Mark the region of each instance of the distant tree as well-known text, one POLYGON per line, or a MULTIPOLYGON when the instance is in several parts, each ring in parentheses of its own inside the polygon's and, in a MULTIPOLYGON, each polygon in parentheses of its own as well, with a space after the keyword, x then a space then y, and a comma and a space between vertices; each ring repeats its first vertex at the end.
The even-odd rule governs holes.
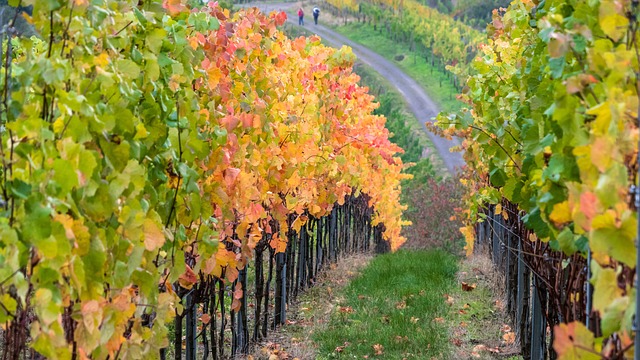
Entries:
POLYGON ((32 15, 33 7, 31 6, 26 6, 14 7, 8 4, 8 0, 0 0, 0 31, 1 31, 15 20, 14 24, 17 35, 30 37, 28 36, 38 35, 32 25, 27 22, 23 15, 25 13, 30 16, 32 15))
POLYGON ((493 10, 502 7, 507 7, 512 0, 458 0, 454 10, 452 13, 454 17, 471 25, 476 27, 483 28, 491 21, 493 10))

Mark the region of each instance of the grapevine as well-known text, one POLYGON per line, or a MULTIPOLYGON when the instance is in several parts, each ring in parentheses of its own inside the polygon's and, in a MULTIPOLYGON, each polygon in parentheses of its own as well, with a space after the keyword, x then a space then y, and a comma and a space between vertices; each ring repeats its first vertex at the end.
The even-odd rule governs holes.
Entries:
POLYGON ((253 9, 232 15, 212 2, 202 9, 190 9, 180 1, 72 1, 33 2, 33 15, 28 19, 39 33, 39 38, 12 38, 5 53, 1 79, 0 183, 3 203, 0 220, 0 323, 10 344, 19 344, 4 353, 5 358, 15 358, 27 343, 37 353, 51 359, 86 358, 155 358, 168 343, 166 325, 181 308, 176 291, 193 288, 200 275, 210 275, 233 282, 252 255, 252 250, 265 233, 272 234, 271 247, 284 252, 289 228, 299 232, 309 215, 320 218, 351 195, 365 194, 374 208, 373 225, 384 224, 384 238, 396 249, 404 240, 400 235, 402 206, 398 201, 404 166, 396 155, 402 150, 389 141, 384 118, 372 114, 376 104, 352 72, 353 56, 349 48, 334 50, 321 45, 318 37, 289 39, 276 28, 287 19, 283 12, 266 16, 253 9))
MULTIPOLYGON (((473 251, 474 222, 482 221, 482 209, 488 204, 500 204, 504 198, 526 213, 522 220, 534 233, 529 240, 548 243, 552 249, 564 252, 566 256, 592 254, 593 309, 599 316, 599 330, 594 332, 579 322, 558 325, 554 330, 554 348, 561 359, 579 359, 629 357, 633 352, 632 329, 636 290, 627 274, 636 264, 636 244, 637 211, 632 201, 631 186, 637 185, 638 101, 638 11, 637 2, 604 0, 594 2, 574 1, 543 1, 517 0, 505 11, 495 11, 492 23, 488 26, 489 40, 473 63, 473 74, 468 81, 468 91, 462 96, 471 108, 455 115, 440 115, 439 123, 445 134, 463 137, 462 150, 469 166, 464 182, 468 189, 466 216, 470 224, 461 230, 467 239, 467 252, 473 251)), ((495 213, 503 212, 502 205, 497 205, 495 213)))

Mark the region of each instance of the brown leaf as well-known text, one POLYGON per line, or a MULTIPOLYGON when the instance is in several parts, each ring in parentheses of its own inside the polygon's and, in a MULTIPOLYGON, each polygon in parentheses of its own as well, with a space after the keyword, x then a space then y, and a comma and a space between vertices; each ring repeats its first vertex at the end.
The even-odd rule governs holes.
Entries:
POLYGON ((446 304, 451 305, 454 303, 454 298, 450 296, 447 294, 444 295, 444 296, 446 300, 445 299, 446 304))
POLYGON ((411 323, 416 324, 420 319, 415 317, 411 317, 410 320, 411 323))
POLYGON ((451 343, 458 347, 462 346, 462 340, 458 338, 453 338, 452 340, 451 338, 451 343))
POLYGON ((395 307, 400 310, 405 309, 407 306, 405 301, 403 299, 403 301, 396 303, 395 307))
POLYGON ((374 350, 376 356, 377 355, 382 355, 384 351, 384 349, 383 345, 379 344, 376 344, 372 346, 374 350))
POLYGON ((444 323, 445 321, 445 319, 441 317, 438 317, 434 318, 434 321, 437 323, 444 323))
POLYGON ((203 314, 200 319, 204 324, 208 324, 209 323, 211 319, 210 315, 206 314, 203 314))
POLYGON ((343 306, 339 307, 339 312, 341 313, 345 313, 349 314, 354 312, 353 308, 349 306, 345 307, 341 307, 343 306))
POLYGON ((475 283, 471 284, 465 283, 467 282, 463 282, 461 283, 462 287, 462 290, 465 291, 471 291, 475 289, 477 285, 475 283))

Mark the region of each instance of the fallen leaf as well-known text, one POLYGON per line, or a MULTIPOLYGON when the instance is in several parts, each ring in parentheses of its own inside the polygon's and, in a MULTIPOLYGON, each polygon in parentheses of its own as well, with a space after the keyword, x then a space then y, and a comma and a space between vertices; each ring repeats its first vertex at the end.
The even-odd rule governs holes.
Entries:
POLYGON ((460 347, 462 344, 462 340, 457 338, 453 338, 452 340, 451 338, 451 343, 455 345, 456 346, 460 347))
POLYGON ((395 307, 400 310, 405 309, 407 306, 405 301, 403 299, 403 301, 396 303, 395 307))
POLYGON ((511 344, 515 342, 515 340, 516 336, 514 332, 508 332, 504 334, 503 334, 502 338, 503 338, 506 344, 511 344))
POLYGON ((384 349, 383 345, 379 344, 376 344, 372 346, 374 350, 376 356, 377 355, 382 355, 384 350, 384 349))
POLYGON ((396 343, 401 343, 407 341, 408 341, 408 336, 403 336, 405 337, 397 335, 396 335, 394 339, 396 343))
POLYGON ((446 304, 451 305, 454 303, 454 298, 446 294, 444 296, 446 300, 445 299, 446 304))
POLYGON ((437 323, 444 323, 445 321, 445 319, 441 317, 438 317, 434 318, 434 321, 437 323))
POLYGON ((419 320, 419 318, 413 317, 411 317, 410 322, 414 324, 416 324, 419 320))
POLYGON ((463 282, 461 283, 462 287, 462 290, 465 291, 471 291, 475 289, 477 285, 475 283, 471 284, 465 283, 467 282, 463 282))
POLYGON ((353 308, 349 306, 345 307, 341 307, 343 306, 339 307, 339 312, 344 313, 352 313, 354 312, 353 308))

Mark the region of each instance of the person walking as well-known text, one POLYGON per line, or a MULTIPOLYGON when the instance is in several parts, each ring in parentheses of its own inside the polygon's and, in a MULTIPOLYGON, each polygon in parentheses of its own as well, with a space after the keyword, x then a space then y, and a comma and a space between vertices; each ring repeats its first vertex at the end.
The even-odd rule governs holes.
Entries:
POLYGON ((297 12, 299 19, 299 25, 303 26, 304 24, 304 12, 302 8, 299 8, 298 13, 297 12))
POLYGON ((315 25, 319 24, 318 23, 318 18, 320 13, 320 9, 318 7, 314 7, 312 12, 314 20, 315 25))

